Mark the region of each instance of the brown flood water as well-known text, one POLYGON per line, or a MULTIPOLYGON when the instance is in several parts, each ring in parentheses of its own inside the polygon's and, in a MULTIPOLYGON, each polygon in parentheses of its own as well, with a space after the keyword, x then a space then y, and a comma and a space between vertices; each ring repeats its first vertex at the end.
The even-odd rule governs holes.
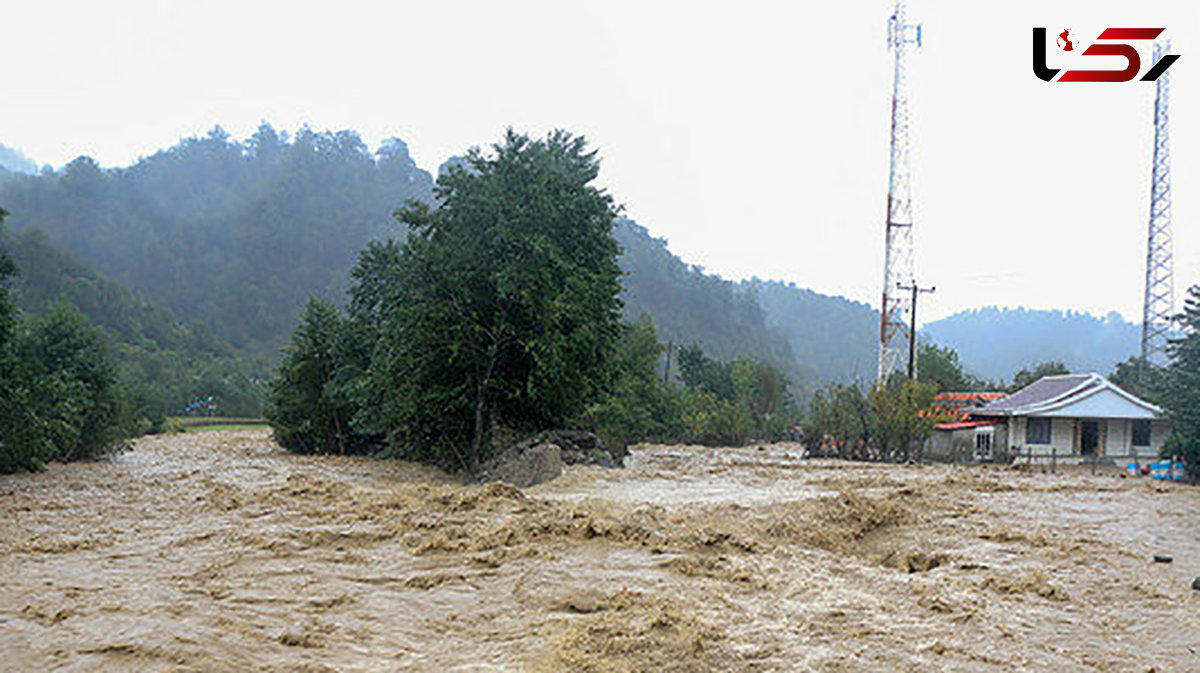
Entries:
POLYGON ((44 473, 0 478, 0 670, 157 671, 960 671, 1200 671, 1200 594, 1189 587, 1200 571, 1200 489, 1079 472, 1051 475, 959 466, 884 466, 800 460, 797 446, 733 449, 646 447, 635 451, 626 470, 573 467, 559 480, 523 492, 503 485, 466 486, 435 470, 387 460, 289 456, 260 431, 217 431, 141 439, 132 451, 102 462, 52 466, 44 473), (1173 564, 1152 563, 1154 552, 1174 555, 1173 564))

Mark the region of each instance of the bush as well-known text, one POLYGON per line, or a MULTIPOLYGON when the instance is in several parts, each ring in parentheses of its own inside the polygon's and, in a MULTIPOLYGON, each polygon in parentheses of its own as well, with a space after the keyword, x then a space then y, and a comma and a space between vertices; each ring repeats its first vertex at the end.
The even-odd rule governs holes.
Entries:
POLYGON ((70 304, 53 305, 45 314, 20 322, 5 349, 0 366, 0 426, 4 433, 0 438, 0 471, 34 470, 51 459, 71 460, 92 457, 123 447, 133 428, 128 405, 99 330, 86 324, 81 314, 70 304))

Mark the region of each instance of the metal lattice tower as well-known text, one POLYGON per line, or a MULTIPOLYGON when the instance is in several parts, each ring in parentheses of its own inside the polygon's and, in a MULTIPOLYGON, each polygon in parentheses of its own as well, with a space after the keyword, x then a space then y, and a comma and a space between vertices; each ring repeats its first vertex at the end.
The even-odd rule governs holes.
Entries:
MULTIPOLYGON (((1152 173, 1142 334, 1142 360, 1146 364, 1163 365, 1166 361, 1166 349, 1174 308, 1173 275, 1173 239, 1171 227, 1171 205, 1169 127, 1169 72, 1164 72, 1157 78, 1154 112, 1154 151, 1152 173)), ((1155 43, 1154 59, 1156 63, 1170 50, 1170 43, 1155 43)))
POLYGON ((905 58, 911 44, 921 45, 921 25, 907 24, 903 0, 898 0, 888 26, 888 45, 894 56, 890 168, 886 226, 886 247, 882 297, 878 376, 881 381, 903 366, 909 346, 909 317, 912 310, 910 293, 899 288, 915 284, 912 229, 913 223, 910 182, 909 151, 909 118, 905 58))

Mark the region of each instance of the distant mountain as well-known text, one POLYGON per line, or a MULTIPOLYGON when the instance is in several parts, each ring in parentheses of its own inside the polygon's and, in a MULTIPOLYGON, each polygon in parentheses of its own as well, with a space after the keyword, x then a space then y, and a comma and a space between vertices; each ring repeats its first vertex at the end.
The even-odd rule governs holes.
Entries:
POLYGON ((1126 321, 1115 311, 1102 318, 1081 312, 987 307, 963 312, 926 324, 922 332, 938 344, 955 348, 968 371, 987 379, 1011 379, 1014 373, 1037 362, 1060 359, 1073 371, 1107 374, 1118 363, 1137 353, 1140 348, 1140 326, 1126 321))
POLYGON ((766 312, 768 325, 786 336, 795 357, 819 380, 835 380, 844 382, 873 380, 876 374, 879 314, 869 305, 841 297, 822 294, 787 283, 754 279, 742 284, 754 293, 766 312))
POLYGON ((650 317, 662 342, 671 342, 677 347, 695 343, 701 345, 711 357, 730 359, 743 355, 750 355, 776 364, 793 379, 810 378, 813 372, 794 356, 785 334, 768 326, 767 317, 752 287, 744 287, 687 264, 669 251, 666 240, 652 237, 646 228, 629 219, 618 219, 614 234, 622 250, 620 263, 625 275, 622 280, 626 318, 634 319, 644 315, 650 317))

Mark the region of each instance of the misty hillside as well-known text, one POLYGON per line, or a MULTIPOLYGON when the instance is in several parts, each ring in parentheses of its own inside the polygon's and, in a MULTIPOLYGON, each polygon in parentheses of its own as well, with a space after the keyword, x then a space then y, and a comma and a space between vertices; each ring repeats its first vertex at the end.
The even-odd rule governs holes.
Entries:
POLYGON ((794 378, 810 378, 813 374, 804 361, 796 359, 784 333, 768 328, 766 315, 751 288, 745 288, 688 264, 670 252, 664 239, 652 237, 647 229, 631 220, 622 218, 616 223, 615 236, 622 249, 620 264, 624 272, 622 297, 626 317, 632 319, 645 315, 650 317, 662 342, 682 346, 698 343, 714 358, 731 359, 741 355, 751 355, 776 364, 794 378))
POLYGON ((987 379, 1011 378, 1015 372, 1035 362, 1060 359, 1073 371, 1092 371, 1104 374, 1111 372, 1116 363, 1136 354, 1140 347, 1140 326, 1126 321, 1116 312, 1100 318, 1081 312, 987 307, 963 312, 925 325, 923 333, 939 344, 956 349, 968 370, 987 379))
POLYGON ((103 170, 91 159, 80 157, 52 175, 20 176, 0 186, 0 204, 12 214, 7 223, 14 230, 41 229, 54 244, 93 264, 96 269, 171 308, 181 319, 198 321, 240 350, 272 354, 286 341, 309 294, 337 300, 343 294, 348 270, 366 241, 402 233, 390 213, 409 199, 430 200, 432 177, 414 164, 404 143, 393 138, 372 153, 355 133, 299 131, 293 136, 264 124, 251 138, 239 143, 217 128, 204 137, 186 139, 125 169, 103 170))
POLYGON ((39 313, 52 303, 64 302, 76 306, 89 323, 99 326, 115 359, 122 381, 128 386, 139 409, 160 413, 178 413, 192 396, 204 393, 219 396, 227 413, 253 415, 259 413, 259 399, 252 381, 265 373, 265 362, 252 363, 237 355, 231 347, 200 326, 184 325, 167 309, 93 270, 89 265, 50 245, 44 233, 34 230, 16 234, 0 228, 0 248, 6 250, 19 269, 18 275, 7 284, 17 305, 27 313, 39 313))
MULTIPOLYGON (((304 128, 293 136, 264 124, 253 137, 239 142, 216 128, 205 137, 186 139, 127 168, 105 169, 83 157, 52 173, 19 177, 0 187, 0 204, 12 213, 7 222, 14 231, 42 230, 53 244, 92 264, 97 270, 169 308, 184 321, 197 321, 241 352, 272 357, 287 340, 309 295, 341 301, 347 276, 359 250, 370 240, 405 234, 391 213, 408 199, 432 200, 432 177, 413 162, 403 141, 392 139, 372 153, 354 132, 315 132, 304 128)), ((624 250, 626 316, 650 315, 664 340, 680 345, 699 342, 715 358, 751 355, 776 363, 795 379, 818 373, 796 361, 785 335, 769 328, 752 291, 687 265, 638 224, 622 219, 615 232, 624 250)))
POLYGON ((872 380, 876 374, 877 356, 878 312, 866 304, 797 287, 794 283, 755 280, 741 284, 755 293, 766 313, 769 326, 785 335, 795 356, 821 380, 856 381, 872 380))
MULTIPOLYGON (((150 303, 169 309, 170 319, 144 321, 143 327, 178 321, 201 324, 216 342, 255 359, 271 360, 287 340, 309 295, 342 301, 349 269, 366 241, 405 234, 391 213, 407 200, 432 201, 433 177, 414 163, 403 140, 389 139, 372 152, 354 131, 319 132, 304 128, 292 135, 264 124, 248 140, 236 141, 218 127, 203 137, 188 138, 127 168, 103 169, 84 156, 57 171, 35 174, 11 173, 0 187, 0 205, 12 213, 7 224, 16 231, 42 230, 46 239, 22 239, 62 249, 112 285, 95 285, 98 296, 71 298, 106 328, 128 336, 131 332, 106 321, 131 311, 114 287, 125 286, 150 303), (89 300, 117 302, 107 311, 87 307, 89 300)), ((774 281, 731 282, 692 266, 671 253, 666 242, 632 220, 621 218, 614 231, 621 246, 626 317, 650 316, 665 343, 701 345, 715 358, 751 355, 778 365, 795 381, 870 380, 875 370, 877 313, 868 305, 774 281)), ((980 309, 928 324, 923 333, 942 345, 954 347, 969 370, 986 378, 1006 378, 1038 361, 1059 359, 1073 368, 1106 372, 1137 349, 1138 328, 1115 317, 1101 319, 1074 312, 980 309)), ((45 289, 26 288, 27 304, 58 296, 50 274, 42 273, 45 289)), ((17 162, 22 171, 33 164, 17 162)))

